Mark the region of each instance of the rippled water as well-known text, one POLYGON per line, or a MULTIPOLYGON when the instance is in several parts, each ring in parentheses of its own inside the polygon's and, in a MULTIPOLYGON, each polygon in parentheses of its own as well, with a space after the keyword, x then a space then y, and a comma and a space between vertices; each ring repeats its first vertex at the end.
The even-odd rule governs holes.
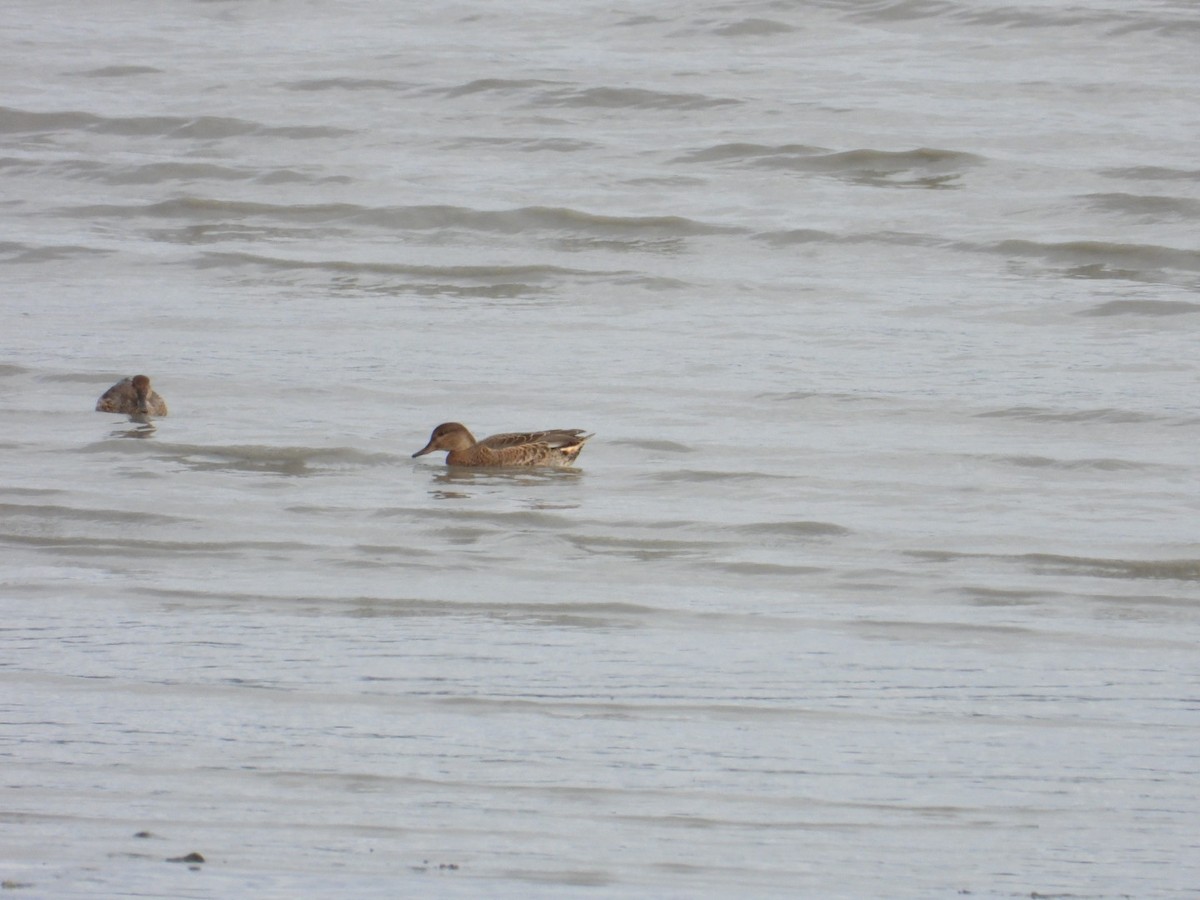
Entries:
POLYGON ((79 9, 18 1, 6 5, 0 100, 0 387, 0 599, 2 603, 0 877, 15 896, 504 896, 1191 897, 1200 887, 1197 465, 1200 170, 1195 150, 1199 15, 1192 3, 800 2, 404 6, 392 3, 101 2, 79 9), (483 433, 560 426, 597 432, 573 471, 448 471, 437 457, 409 458, 449 418, 483 433), (149 373, 173 414, 150 424, 92 412, 96 397, 119 377, 149 373))

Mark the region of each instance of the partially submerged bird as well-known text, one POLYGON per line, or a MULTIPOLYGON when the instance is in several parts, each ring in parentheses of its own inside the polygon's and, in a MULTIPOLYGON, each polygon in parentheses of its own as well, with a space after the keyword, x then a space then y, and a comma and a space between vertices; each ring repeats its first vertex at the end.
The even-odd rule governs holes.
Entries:
POLYGON ((452 422, 439 425, 433 431, 429 441, 425 447, 413 454, 413 458, 437 451, 447 451, 446 464, 452 466, 487 467, 508 467, 569 466, 574 462, 586 441, 592 436, 579 429, 559 429, 536 432, 498 434, 477 441, 464 425, 452 422))
POLYGON ((99 399, 95 407, 96 411, 132 415, 145 415, 168 416, 167 404, 160 395, 151 388, 150 380, 145 374, 127 377, 110 387, 99 399))

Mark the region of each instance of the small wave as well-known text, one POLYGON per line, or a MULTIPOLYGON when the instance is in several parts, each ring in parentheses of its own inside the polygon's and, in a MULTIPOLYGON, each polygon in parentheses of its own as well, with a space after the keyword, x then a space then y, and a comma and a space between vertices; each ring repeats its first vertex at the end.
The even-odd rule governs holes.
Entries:
POLYGON ((1165 316, 1200 313, 1200 304, 1183 301, 1151 300, 1115 300, 1106 302, 1077 313, 1082 316, 1100 317, 1126 315, 1165 316))
POLYGON ((605 525, 612 527, 616 527, 634 530, 642 530, 659 533, 668 532, 678 532, 684 530, 699 528, 703 530, 708 530, 709 526, 695 520, 681 519, 655 520, 645 519, 624 519, 606 520, 605 525))
POLYGON ((537 79, 514 79, 486 78, 473 80, 448 89, 444 89, 440 92, 448 98, 454 98, 482 93, 513 92, 524 91, 530 89, 540 89, 561 84, 561 82, 537 79))
POLYGON ((1028 29, 1083 29, 1111 36, 1147 31, 1170 37, 1193 38, 1199 27, 1187 4, 1174 4, 1180 8, 1176 14, 1167 3, 1163 9, 1134 4, 1130 11, 1106 5, 1005 4, 989 7, 946 0, 873 0, 864 4, 853 0, 820 0, 824 5, 844 9, 849 17, 864 21, 897 22, 919 21, 932 18, 953 20, 979 26, 1028 29))
POLYGON ((268 126, 257 122, 230 117, 201 116, 197 117, 150 116, 142 117, 105 117, 78 111, 36 112, 0 107, 0 133, 44 133, 77 130, 126 136, 180 138, 218 140, 249 135, 305 139, 341 137, 354 132, 345 129, 315 126, 268 126))
POLYGON ((721 481, 749 481, 765 479, 788 479, 792 476, 780 474, 739 471, 687 470, 673 470, 671 471, 652 473, 647 476, 653 480, 669 482, 694 482, 699 483, 721 481))
POLYGON ((870 0, 864 3, 853 0, 818 0, 822 5, 844 10, 853 18, 865 20, 897 21, 922 19, 953 14, 959 9, 955 4, 941 0, 870 0))
POLYGON ((1083 5, 1057 9, 1049 5, 1044 7, 1026 6, 1022 8, 1014 6, 982 12, 974 11, 959 17, 973 23, 1024 28, 1086 28, 1114 38, 1142 32, 1151 32, 1167 37, 1177 37, 1187 40, 1194 39, 1200 27, 1188 10, 1181 12, 1184 18, 1173 18, 1168 10, 1153 10, 1148 5, 1130 12, 1116 9, 1088 8, 1083 5))
POLYGON ((715 28, 712 32, 721 36, 736 37, 766 37, 774 35, 790 33, 798 30, 793 26, 776 20, 757 18, 748 18, 715 28))
POLYGON ((560 153, 577 152, 590 150, 596 147, 595 142, 576 139, 560 138, 523 139, 515 144, 517 149, 526 152, 541 152, 546 151, 560 153))
POLYGON ((1160 269, 1174 269, 1200 273, 1200 252, 1153 245, 1126 244, 1097 241, 1082 241, 1047 243, 1025 240, 1007 240, 994 245, 993 250, 1004 255, 1039 258, 1058 264, 1074 267, 1074 271, 1086 271, 1089 266, 1099 271, 1128 271, 1137 272, 1160 269))
POLYGON ((978 587, 964 587, 959 590, 976 605, 986 607, 1005 607, 1033 605, 1045 599, 1048 593, 1044 591, 1012 590, 978 587))
POLYGON ((1038 407, 1020 406, 975 414, 981 418, 1009 418, 1040 422, 1060 422, 1064 423, 1093 422, 1124 424, 1159 421, 1161 417, 1134 411, 1109 408, 1069 411, 1056 410, 1038 407))
POLYGON ((432 230, 453 228, 500 233, 520 233, 539 230, 621 237, 671 237, 739 233, 742 229, 707 223, 678 216, 608 216, 568 208, 528 207, 493 211, 451 206, 368 207, 353 204, 273 204, 190 196, 146 204, 110 204, 63 208, 62 213, 70 216, 130 218, 142 217, 213 221, 235 218, 240 221, 256 218, 293 223, 349 223, 399 230, 432 230))
POLYGON ((868 618, 854 623, 854 628, 873 638, 919 643, 930 641, 947 641, 973 647, 989 648, 992 652, 1000 652, 1007 646, 1026 646, 1031 641, 1038 640, 1049 641, 1062 639, 1058 636, 1051 636, 1032 628, 1022 626, 941 621, 895 620, 868 618))
POLYGON ((1179 169, 1157 166, 1134 166, 1121 168, 1113 168, 1101 170, 1100 174, 1109 177, 1122 180, 1165 181, 1179 181, 1200 182, 1200 169, 1179 169))
POLYGON ((58 166, 59 170, 65 177, 94 182, 118 185, 133 184, 157 184, 165 182, 178 181, 190 183, 197 181, 248 181, 261 179, 261 170, 235 168, 207 163, 188 163, 170 162, 125 166, 113 166, 97 163, 80 161, 58 166))
POLYGON ((830 232, 813 229, 788 229, 783 231, 766 232, 756 235, 757 239, 778 247, 784 247, 802 244, 821 243, 838 243, 843 241, 844 239, 830 232))
POLYGON ((334 90, 360 91, 365 90, 387 90, 391 91, 409 89, 415 87, 414 83, 388 79, 374 79, 339 77, 332 78, 310 79, 289 82, 285 82, 282 86, 287 90, 312 92, 334 90))
POLYGON ((931 188, 956 187, 951 182, 961 177, 965 170, 983 163, 983 158, 971 153, 933 148, 920 148, 902 151, 886 151, 867 148, 835 152, 803 145, 784 145, 777 147, 749 144, 724 144, 702 150, 684 157, 679 161, 733 161, 752 166, 828 175, 856 184, 873 186, 931 188))
POLYGON ((1109 578, 1195 581, 1200 580, 1200 559, 1150 560, 1133 560, 1078 557, 1049 554, 1028 554, 1018 558, 1040 566, 1047 566, 1061 571, 1109 578))
POLYGON ((837 403, 893 403, 895 399, 884 395, 864 393, 860 394, 843 392, 790 391, 786 392, 767 392, 756 395, 758 399, 774 402, 790 402, 829 401, 837 403))
POLYGON ((857 183, 880 186, 949 187, 949 182, 961 176, 963 170, 981 163, 982 159, 974 154, 929 148, 920 148, 907 151, 885 151, 865 149, 828 153, 806 158, 784 159, 770 157, 760 160, 755 164, 778 168, 787 168, 829 174, 857 183), (924 173, 905 180, 895 177, 914 173, 924 173))
MULTIPOLYGON (((361 544, 355 545, 354 549, 365 554, 376 556, 400 557, 406 559, 412 557, 438 557, 440 553, 426 548, 409 545, 376 545, 361 544)), ((300 507, 293 507, 292 510, 296 510, 300 507)))
POLYGON ((583 277, 610 276, 614 273, 543 265, 497 266, 432 266, 328 260, 298 260, 244 253, 206 253, 200 265, 204 267, 233 265, 237 264, 258 266, 279 271, 313 269, 348 275, 364 275, 405 276, 486 281, 497 279, 522 279, 535 281, 552 277, 573 276, 583 277))
MULTIPOLYGON (((212 446, 155 442, 150 452, 157 458, 182 465, 192 470, 211 471, 257 472, 291 476, 319 474, 333 469, 360 468, 398 464, 404 457, 383 453, 371 453, 347 447, 322 447, 247 445, 212 446)), ((143 452, 138 445, 118 440, 105 440, 87 445, 81 452, 91 453, 119 451, 126 452, 143 452)))
POLYGON ((407 600, 401 601, 372 599, 359 606, 360 615, 369 615, 409 617, 480 617, 501 621, 517 621, 536 626, 587 628, 631 627, 658 613, 654 608, 636 604, 615 602, 601 603, 525 603, 506 601, 493 603, 465 601, 407 600))
MULTIPOLYGON (((490 618, 566 619, 577 617, 580 622, 628 619, 642 619, 663 614, 665 610, 641 604, 616 601, 523 603, 506 597, 494 602, 474 600, 443 600, 402 596, 396 597, 368 595, 353 596, 277 595, 198 591, 185 589, 133 588, 132 592, 147 596, 193 602, 218 601, 253 607, 281 605, 301 615, 326 615, 329 611, 341 610, 354 617, 467 616, 484 616, 490 618)), ((688 612, 668 614, 685 618, 693 617, 688 612)), ((711 618, 710 614, 698 614, 701 619, 711 618)))
POLYGON ((1083 198, 1093 207, 1097 209, 1139 216, 1148 221, 1179 220, 1192 220, 1200 217, 1200 200, 1190 198, 1155 195, 1146 195, 1123 193, 1088 194, 1083 198))
POLYGON ((1070 471, 1121 471, 1145 469, 1151 467, 1145 464, 1125 460, 1105 458, 1090 458, 1070 460, 1056 459, 1033 455, 995 455, 988 458, 995 462, 1020 467, 1054 469, 1070 471))
POLYGON ((1109 558, 1099 558, 1040 553, 1010 555, 1006 554, 964 553, 949 551, 922 551, 905 551, 910 556, 937 562, 953 562, 961 560, 986 559, 1007 561, 1026 565, 1059 574, 1081 575, 1104 578, 1193 581, 1200 580, 1200 559, 1136 560, 1109 558))
POLYGON ((156 117, 141 119, 124 119, 108 120, 95 127, 96 131, 137 136, 156 136, 208 140, 218 140, 249 135, 304 140, 342 137, 353 134, 353 130, 321 126, 269 126, 256 122, 229 117, 203 116, 189 119, 170 117, 156 117))
POLYGON ((85 77, 110 78, 127 77, 154 74, 163 74, 163 70, 154 67, 142 65, 112 65, 76 73, 80 76, 85 77))
POLYGON ((569 138, 532 138, 501 136, 463 136, 444 142, 443 146, 450 150, 463 149, 473 150, 481 146, 492 148, 497 147, 510 148, 518 151, 532 153, 543 152, 568 153, 593 150, 598 146, 595 142, 569 138))
POLYGON ((735 527, 735 531, 751 536, 760 537, 809 538, 820 537, 843 536, 853 533, 848 529, 832 523, 813 521, 782 521, 774 522, 751 523, 735 527))
POLYGON ((538 101, 539 105, 565 107, 617 109, 673 110, 693 110, 735 105, 742 102, 731 98, 713 97, 703 94, 673 93, 637 88, 596 87, 584 89, 564 89, 544 91, 538 101))
POLYGON ((614 286, 626 285, 640 287, 653 291, 670 292, 692 288, 692 283, 665 276, 637 275, 630 273, 615 274, 611 281, 614 286))
POLYGON ((88 509, 48 504, 22 504, 0 503, 0 515, 7 520, 25 518, 30 518, 49 523, 59 523, 67 521, 112 524, 121 526, 173 524, 190 521, 184 518, 153 513, 137 512, 103 509, 88 509))
POLYGON ((51 245, 33 246, 10 243, 0 244, 0 255, 6 263, 21 264, 36 264, 90 256, 111 255, 112 251, 104 249, 75 245, 51 245))
POLYGON ((631 217, 596 214, 568 208, 544 207, 527 207, 498 213, 475 212, 475 217, 493 230, 525 231, 531 228, 614 236, 635 235, 639 236, 656 235, 672 237, 736 233, 741 229, 707 223, 679 216, 645 216, 631 217))
POLYGON ((763 158, 798 158, 814 156, 827 152, 825 148, 799 144, 767 145, 740 142, 719 144, 699 150, 693 151, 675 159, 674 162, 753 162, 763 158))
POLYGON ((325 175, 314 177, 306 173, 295 169, 289 168, 285 169, 271 169, 259 170, 255 175, 255 181, 264 184, 290 184, 297 183, 325 185, 330 184, 344 185, 353 183, 354 179, 346 175, 325 175))
POLYGON ((35 112, 0 106, 0 133, 16 134, 88 129, 103 120, 99 117, 80 112, 35 112))
POLYGON ((779 576, 790 577, 800 575, 820 574, 829 570, 819 567, 745 561, 735 561, 733 562, 710 562, 702 564, 702 568, 738 576, 779 576))
POLYGON ((198 268, 245 266, 259 267, 273 273, 294 273, 313 271, 325 274, 339 291, 391 295, 402 293, 408 295, 506 300, 522 299, 530 303, 540 295, 546 295, 563 282, 600 280, 613 285, 637 285, 658 291, 678 290, 688 285, 676 279, 643 275, 627 270, 588 270, 549 265, 431 266, 337 260, 305 260, 263 256, 249 253, 208 252, 188 262, 198 268))
POLYGON ((68 552, 74 556, 101 556, 117 560, 128 560, 151 556, 174 557, 184 554, 191 556, 238 557, 255 554, 260 551, 271 551, 283 554, 296 553, 312 554, 314 546, 292 541, 172 541, 143 539, 123 531, 113 537, 72 537, 8 534, 0 536, 3 541, 54 551, 68 552))
POLYGON ((499 596, 494 600, 433 599, 410 596, 353 595, 349 596, 245 593, 232 593, 224 589, 218 591, 132 587, 129 592, 159 600, 185 601, 193 607, 206 603, 275 609, 299 616, 323 616, 339 613, 351 617, 374 618, 420 616, 443 617, 484 617, 494 619, 525 619, 535 624, 623 625, 640 623, 649 619, 668 619, 680 624, 697 623, 708 629, 713 623, 736 622, 739 629, 796 627, 798 620, 793 615, 785 618, 673 608, 623 600, 599 601, 579 601, 559 599, 542 602, 515 600, 509 596, 499 596))
POLYGON ((683 444, 667 440, 659 440, 647 439, 641 440, 631 439, 611 440, 607 442, 611 445, 626 446, 654 452, 687 453, 693 452, 693 448, 683 444))
POLYGON ((543 207, 526 207, 513 210, 496 212, 467 211, 471 227, 487 230, 513 232, 524 232, 532 228, 551 231, 560 231, 612 237, 649 236, 676 237, 736 233, 739 229, 728 226, 715 225, 679 216, 651 216, 629 217, 598 214, 567 208, 543 207))
POLYGON ((16 365, 0 363, 0 377, 9 377, 31 373, 32 370, 16 365))
POLYGON ((206 197, 191 196, 145 204, 107 204, 62 208, 62 214, 95 218, 171 218, 191 220, 217 221, 229 219, 265 218, 320 223, 351 218, 364 208, 350 204, 284 205, 222 200, 206 197))
POLYGON ((687 541, 660 539, 644 539, 564 534, 564 539, 579 549, 595 555, 606 556, 618 556, 645 561, 669 558, 692 558, 709 554, 721 544, 708 541, 687 541))
MULTIPOLYGON (((515 532, 541 530, 556 532, 573 524, 573 519, 541 510, 492 511, 476 509, 467 510, 457 508, 415 508, 378 510, 373 515, 383 518, 402 516, 418 520, 427 525, 439 527, 456 527, 486 525, 494 527, 483 533, 494 533, 497 529, 515 532)), ((520 477, 518 473, 513 473, 513 477, 520 477)))

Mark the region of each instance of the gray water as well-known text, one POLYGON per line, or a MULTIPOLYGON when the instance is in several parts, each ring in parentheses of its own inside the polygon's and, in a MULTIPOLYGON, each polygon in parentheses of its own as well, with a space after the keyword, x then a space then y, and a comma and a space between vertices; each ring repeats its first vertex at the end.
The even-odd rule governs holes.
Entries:
POLYGON ((889 2, 600 3, 32 2, 10 0, 0 21, 0 416, 0 772, 0 878, 15 897, 1183 897, 1200 893, 1199 464, 1200 160, 1197 156, 1200 13, 1192 2, 889 2), (409 458, 446 419, 483 433, 557 427, 595 431, 575 471, 447 471, 439 457, 409 458), (172 409, 151 424, 91 411, 97 396, 119 377, 146 372, 172 409))

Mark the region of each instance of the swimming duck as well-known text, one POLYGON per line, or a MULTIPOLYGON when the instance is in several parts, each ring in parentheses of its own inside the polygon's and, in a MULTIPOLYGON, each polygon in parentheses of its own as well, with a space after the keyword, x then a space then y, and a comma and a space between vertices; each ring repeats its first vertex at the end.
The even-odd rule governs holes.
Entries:
POLYGON ((144 375, 128 376, 111 387, 98 399, 95 411, 133 415, 153 415, 162 417, 168 415, 168 408, 162 397, 150 387, 150 379, 144 375))
POLYGON ((586 441, 592 436, 579 429, 559 429, 536 432, 497 434, 477 441, 462 423, 442 423, 434 429, 426 446, 413 454, 413 458, 437 451, 447 451, 446 464, 452 466, 491 467, 508 467, 569 466, 574 462, 586 441))

